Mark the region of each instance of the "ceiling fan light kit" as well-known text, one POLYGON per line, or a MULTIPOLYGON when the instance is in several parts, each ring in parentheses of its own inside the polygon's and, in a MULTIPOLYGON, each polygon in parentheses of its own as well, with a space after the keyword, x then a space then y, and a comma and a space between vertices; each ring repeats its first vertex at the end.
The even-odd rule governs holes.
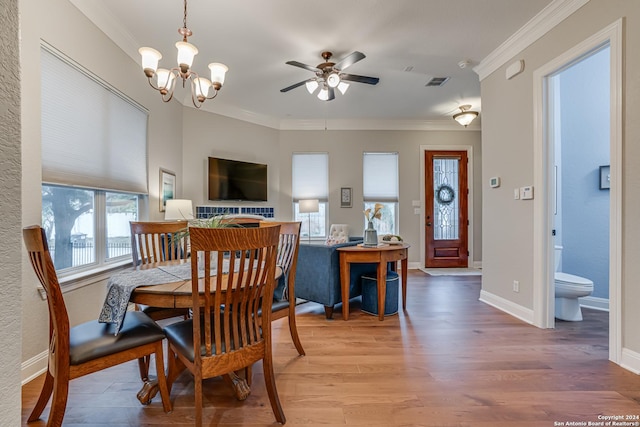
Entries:
POLYGON ((286 64, 295 66, 315 73, 315 77, 299 82, 280 90, 284 93, 298 87, 304 85, 310 94, 314 94, 317 89, 321 88, 317 96, 320 100, 327 101, 335 99, 335 89, 337 88, 343 96, 349 87, 348 81, 375 85, 379 82, 379 78, 349 74, 342 72, 348 67, 365 58, 363 53, 356 51, 335 63, 330 61, 333 53, 325 50, 322 55, 324 62, 315 67, 295 61, 288 61, 286 64))
POLYGON ((190 84, 191 94, 193 104, 196 108, 200 108, 205 100, 215 98, 223 85, 228 67, 220 63, 211 63, 207 66, 210 70, 211 80, 200 76, 190 69, 199 50, 192 44, 188 42, 188 37, 192 35, 192 31, 187 28, 187 0, 184 0, 184 10, 183 27, 178 29, 178 33, 184 38, 175 44, 178 51, 177 60, 178 66, 171 69, 158 68, 159 61, 162 57, 161 52, 149 47, 142 47, 138 50, 142 58, 142 67, 151 87, 159 91, 164 102, 169 102, 173 97, 176 82, 179 77, 183 80, 183 88, 188 80, 190 84), (153 80, 155 76, 155 85, 153 80))
POLYGON ((453 119, 463 126, 466 127, 480 114, 475 111, 470 111, 471 105, 466 104, 466 105, 459 106, 460 112, 453 115, 453 119))

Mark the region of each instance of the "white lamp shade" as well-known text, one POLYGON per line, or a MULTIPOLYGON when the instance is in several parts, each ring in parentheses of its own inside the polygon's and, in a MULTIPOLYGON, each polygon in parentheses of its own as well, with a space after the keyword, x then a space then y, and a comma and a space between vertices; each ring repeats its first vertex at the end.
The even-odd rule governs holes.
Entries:
POLYGON ((210 63, 208 66, 211 72, 211 82, 214 84, 218 83, 221 87, 224 83, 226 72, 228 71, 228 67, 226 65, 219 63, 210 63))
POLYGON ((166 201, 165 220, 189 220, 194 219, 192 201, 185 199, 171 199, 166 201))
POLYGON ((317 199, 307 199, 305 200, 299 200, 299 213, 312 213, 319 212, 319 200, 317 199))
POLYGON ((309 94, 313 94, 318 87, 319 86, 316 80, 310 80, 305 83, 305 84, 307 91, 308 89, 309 94))
POLYGON ((175 77, 173 73, 166 69, 158 69, 156 74, 157 76, 157 86, 161 89, 168 89, 172 87, 172 84, 175 77))
POLYGON ((478 116, 478 112, 472 111, 464 111, 462 112, 457 114, 452 117, 460 124, 466 127, 467 126, 478 116))
POLYGON ((198 52, 198 49, 193 45, 187 42, 177 42, 175 45, 178 50, 178 55, 177 59, 178 65, 185 65, 190 68, 193 62, 195 56, 198 52))
POLYGON ((196 97, 202 97, 206 98, 208 96, 210 87, 211 87, 211 83, 208 79, 199 77, 194 79, 193 80, 194 94, 195 92, 196 97))
POLYGON ((159 61, 162 57, 161 53, 153 48, 147 47, 142 47, 138 50, 142 58, 142 66, 143 70, 151 69, 155 73, 157 69, 159 61))
POLYGON ((317 96, 320 100, 327 101, 329 96, 328 95, 328 89, 326 88, 322 88, 318 94, 317 96))
POLYGON ((327 78, 327 83, 329 87, 336 88, 339 84, 341 80, 339 75, 335 72, 332 72, 327 78))
POLYGON ((337 87, 339 91, 340 91, 342 95, 344 95, 349 87, 349 84, 342 81, 341 81, 337 87))

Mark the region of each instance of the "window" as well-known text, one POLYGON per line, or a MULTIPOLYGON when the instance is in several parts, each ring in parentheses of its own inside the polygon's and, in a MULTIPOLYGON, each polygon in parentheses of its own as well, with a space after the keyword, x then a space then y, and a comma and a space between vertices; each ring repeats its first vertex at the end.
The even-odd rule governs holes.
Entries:
POLYGON ((55 267, 61 277, 92 271, 131 260, 129 221, 140 218, 140 208, 147 195, 147 111, 109 85, 51 47, 43 44, 41 51, 41 67, 42 103, 41 107, 42 159, 42 225, 46 232, 55 267))
POLYGON ((100 266, 125 260, 129 262, 131 255, 131 247, 129 222, 138 220, 138 195, 51 185, 42 185, 42 223, 45 231, 56 270, 62 275, 66 273, 93 269, 100 266), (105 229, 104 233, 96 233, 97 229, 105 229))
MULTIPOLYGON (((365 152, 363 158, 363 189, 364 209, 373 208, 376 203, 380 203, 384 206, 382 210, 382 215, 380 219, 373 222, 376 229, 380 235, 387 234, 398 234, 398 224, 397 220, 399 192, 398 177, 398 153, 372 152, 365 152)), ((363 217, 364 227, 368 225, 363 217)))
POLYGON ((314 238, 325 238, 327 234, 327 219, 326 214, 328 198, 328 153, 294 153, 292 159, 292 188, 294 219, 296 221, 301 221, 301 237, 314 238), (311 213, 300 213, 299 200, 318 200, 319 211, 311 213))

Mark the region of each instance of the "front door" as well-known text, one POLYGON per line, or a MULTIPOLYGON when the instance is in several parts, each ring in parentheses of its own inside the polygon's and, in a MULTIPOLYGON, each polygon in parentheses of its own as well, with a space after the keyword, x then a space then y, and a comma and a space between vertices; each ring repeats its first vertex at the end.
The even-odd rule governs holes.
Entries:
POLYGON ((468 216, 467 151, 425 151, 425 199, 426 203, 425 220, 425 234, 426 250, 425 267, 430 268, 457 267, 468 267, 468 216))

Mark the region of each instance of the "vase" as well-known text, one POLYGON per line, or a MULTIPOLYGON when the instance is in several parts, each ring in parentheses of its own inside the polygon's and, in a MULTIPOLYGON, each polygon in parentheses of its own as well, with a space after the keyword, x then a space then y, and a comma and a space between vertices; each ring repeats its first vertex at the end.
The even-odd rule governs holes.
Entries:
POLYGON ((373 226, 373 225, 372 221, 368 221, 368 225, 366 229, 364 231, 364 239, 363 246, 377 246, 378 243, 377 232, 373 226))

